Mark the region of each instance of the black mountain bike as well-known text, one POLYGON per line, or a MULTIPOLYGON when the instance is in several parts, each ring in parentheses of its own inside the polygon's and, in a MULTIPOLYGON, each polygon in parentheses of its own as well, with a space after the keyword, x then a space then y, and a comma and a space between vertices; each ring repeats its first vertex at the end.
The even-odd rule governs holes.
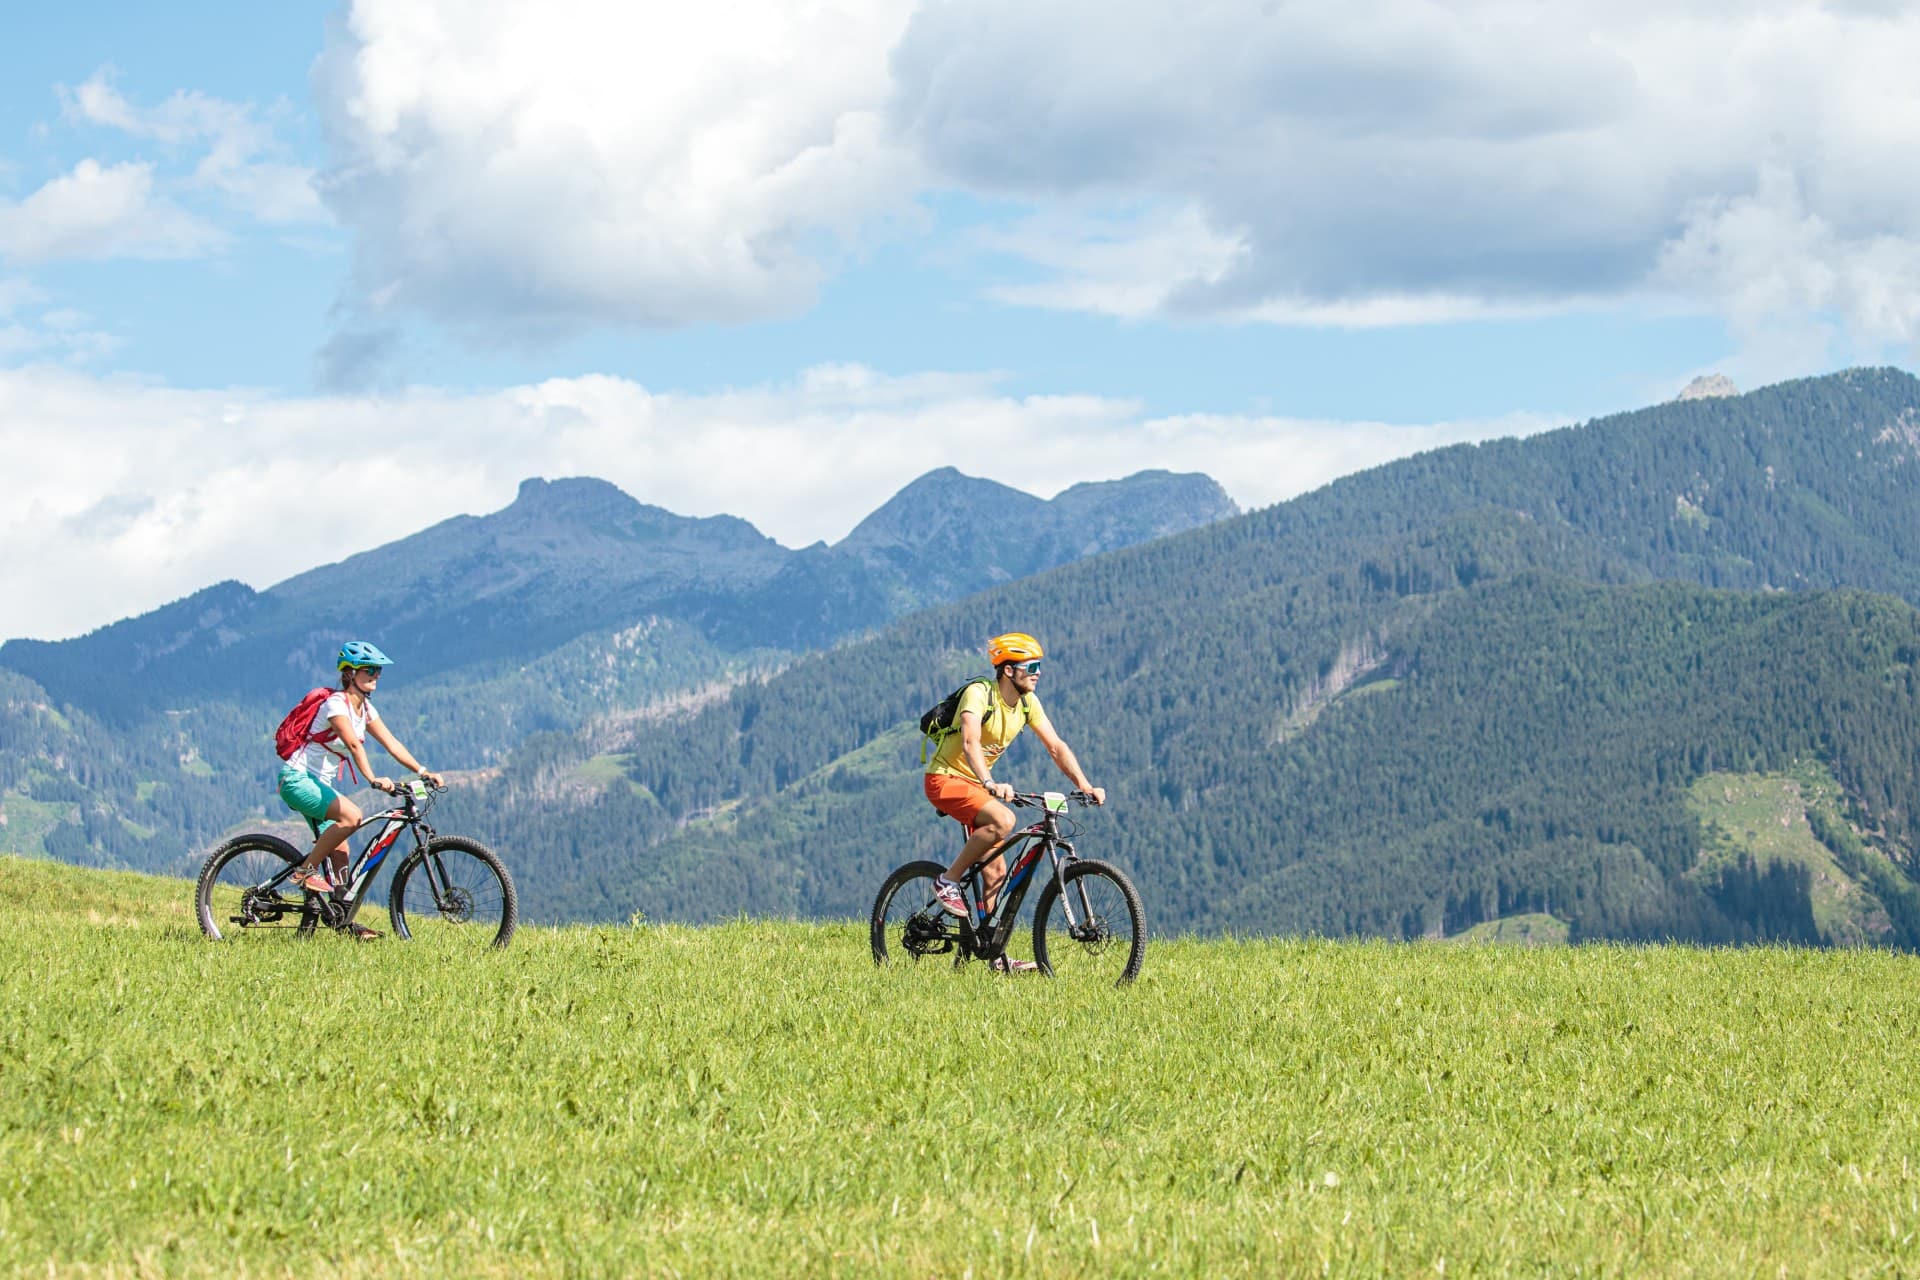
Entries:
POLYGON ((1135 887, 1124 873, 1108 862, 1079 858, 1069 837, 1079 834, 1069 805, 1091 803, 1084 792, 1016 794, 1011 802, 1017 807, 1040 806, 1041 818, 1009 838, 999 851, 969 869, 961 883, 970 909, 965 919, 949 915, 934 898, 931 886, 946 867, 930 860, 911 862, 896 869, 884 882, 871 912, 871 948, 876 965, 901 957, 914 961, 936 955, 952 955, 956 967, 975 957, 990 962, 1004 955, 1037 866, 1046 854, 1051 870, 1034 908, 1033 952, 1041 971, 1049 975, 1109 978, 1117 985, 1132 981, 1140 971, 1148 938, 1143 906, 1135 887), (982 876, 985 868, 997 859, 1008 869, 995 902, 987 909, 982 876))
POLYGON ((387 908, 395 937, 450 948, 506 947, 517 925, 517 895, 511 877, 496 855, 474 840, 437 835, 424 819, 441 790, 417 778, 397 785, 394 806, 365 819, 361 828, 372 833, 352 863, 347 884, 326 895, 295 888, 289 879, 307 853, 279 837, 264 833, 240 835, 219 846, 206 860, 196 887, 196 910, 201 931, 212 940, 227 940, 288 930, 310 937, 319 926, 344 931, 355 921, 370 882, 403 831, 412 833, 413 845, 393 873, 387 908))

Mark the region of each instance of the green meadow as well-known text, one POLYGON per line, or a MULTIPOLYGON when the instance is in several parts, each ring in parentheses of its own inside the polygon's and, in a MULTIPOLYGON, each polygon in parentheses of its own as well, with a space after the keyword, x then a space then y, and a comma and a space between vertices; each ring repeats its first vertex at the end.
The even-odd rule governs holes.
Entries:
POLYGON ((0 1269, 31 1275, 1332 1275, 1896 1275, 1920 1273, 1920 1096, 1908 1058, 1920 1025, 1920 960, 1882 951, 1154 939, 1141 981, 1125 990, 930 966, 876 971, 861 926, 742 920, 719 926, 524 927, 506 952, 459 959, 387 940, 203 942, 192 923, 189 883, 0 859, 0 1269))

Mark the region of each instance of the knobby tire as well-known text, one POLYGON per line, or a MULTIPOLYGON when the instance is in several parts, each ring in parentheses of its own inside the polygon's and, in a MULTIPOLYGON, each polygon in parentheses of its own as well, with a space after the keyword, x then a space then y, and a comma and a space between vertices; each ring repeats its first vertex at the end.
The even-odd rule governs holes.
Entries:
POLYGON ((462 837, 437 837, 422 850, 411 852, 394 873, 388 905, 394 937, 426 943, 457 943, 477 949, 507 947, 517 926, 517 892, 511 877, 497 856, 478 842, 462 837), (436 888, 427 867, 430 857, 446 868, 454 893, 444 901, 436 900, 436 888))
POLYGON ((232 838, 214 850, 205 861, 197 881, 195 895, 196 915, 202 934, 213 941, 231 940, 249 928, 291 928, 304 934, 313 932, 312 913, 299 910, 304 896, 300 890, 283 887, 278 899, 293 909, 279 913, 278 920, 254 926, 236 923, 231 916, 242 911, 242 892, 246 887, 277 875, 280 864, 296 865, 305 855, 284 839, 265 833, 251 833, 232 838), (222 881, 222 875, 230 870, 240 873, 237 879, 222 881))
POLYGON ((1097 936, 1086 940, 1069 937, 1067 914, 1061 907, 1061 880, 1051 878, 1042 891, 1035 909, 1033 932, 1034 959, 1049 976, 1114 973, 1114 985, 1125 985, 1139 975, 1148 938, 1144 910, 1139 894, 1127 876, 1115 866, 1100 860, 1082 859, 1067 864, 1063 876, 1076 920, 1083 916, 1083 897, 1092 900, 1097 936))
POLYGON ((960 920, 948 915, 932 902, 931 888, 934 879, 944 874, 945 865, 929 860, 920 860, 903 865, 890 874, 877 895, 870 917, 870 944, 875 965, 885 965, 894 960, 918 961, 922 956, 906 949, 902 941, 910 917, 919 916, 924 908, 940 921, 938 930, 927 925, 931 944, 950 948, 929 953, 960 960, 965 954, 960 920), (891 919, 893 911, 904 907, 905 914, 891 919))

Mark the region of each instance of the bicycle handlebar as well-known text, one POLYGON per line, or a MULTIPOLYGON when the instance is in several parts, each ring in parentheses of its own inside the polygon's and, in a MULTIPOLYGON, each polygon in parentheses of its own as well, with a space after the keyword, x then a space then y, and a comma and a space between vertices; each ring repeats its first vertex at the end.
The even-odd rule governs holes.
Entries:
MULTIPOLYGON (((402 792, 424 786, 424 791, 415 791, 416 796, 437 794, 447 789, 445 782, 438 785, 426 782, 425 778, 418 776, 397 782, 385 793, 398 797, 402 792)), ((376 786, 374 790, 382 790, 376 786)))
MULTIPOLYGON (((1045 793, 1023 793, 1015 792, 1010 801, 1015 807, 1033 807, 1044 803, 1045 793)), ((1069 801, 1089 808, 1094 804, 1091 794, 1077 790, 1064 793, 1069 801)))

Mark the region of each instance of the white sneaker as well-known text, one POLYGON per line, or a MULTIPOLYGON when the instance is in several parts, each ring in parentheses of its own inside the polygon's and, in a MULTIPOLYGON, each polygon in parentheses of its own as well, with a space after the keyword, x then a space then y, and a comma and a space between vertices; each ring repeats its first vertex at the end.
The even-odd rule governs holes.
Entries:
POLYGON ((936 901, 945 912, 956 917, 967 918, 970 914, 970 910, 960 886, 943 876, 936 878, 933 887, 933 894, 936 901))

